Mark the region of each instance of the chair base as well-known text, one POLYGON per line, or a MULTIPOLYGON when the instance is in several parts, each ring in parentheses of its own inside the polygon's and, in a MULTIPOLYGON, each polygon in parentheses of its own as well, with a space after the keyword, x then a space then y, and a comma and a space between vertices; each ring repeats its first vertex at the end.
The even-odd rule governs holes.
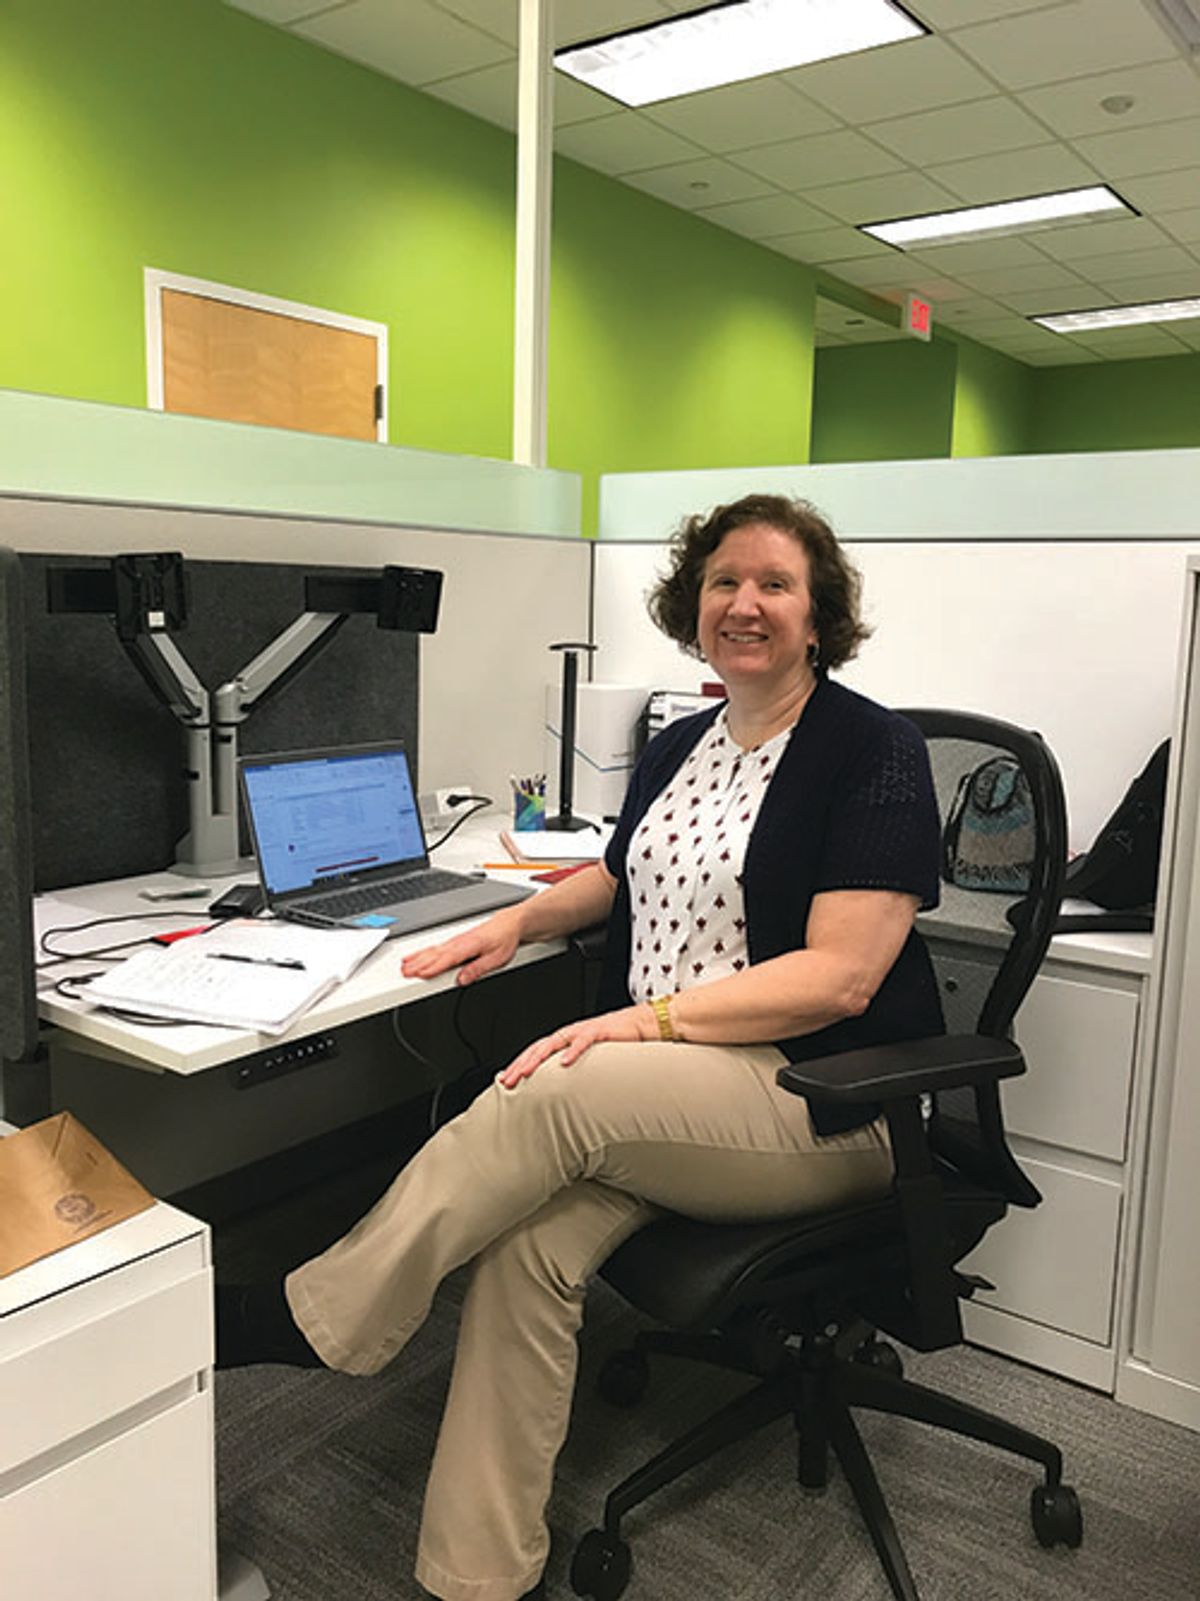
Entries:
MULTIPOLYGON (((611 1491, 605 1505, 603 1530, 593 1530, 580 1544, 571 1575, 576 1594, 598 1601, 615 1601, 628 1582, 632 1558, 620 1532, 623 1518, 648 1497, 712 1455, 790 1413, 798 1431, 798 1480, 810 1490, 828 1485, 832 1449, 859 1508, 896 1601, 919 1601, 919 1594, 883 1493, 851 1413, 858 1408, 904 1417, 1003 1449, 1043 1467, 1046 1481, 1034 1491, 1032 1514, 1040 1543, 1079 1545, 1083 1526, 1074 1492, 1062 1484, 1062 1454, 1054 1443, 991 1414, 901 1377, 898 1363, 855 1359, 865 1348, 880 1352, 860 1325, 833 1338, 817 1334, 777 1344, 774 1371, 655 1456, 611 1491)), ((646 1351, 685 1356, 745 1372, 764 1371, 743 1352, 731 1351, 718 1338, 656 1331, 639 1336, 636 1353, 620 1353, 626 1379, 644 1371, 646 1351)), ((616 1398, 624 1405, 637 1399, 636 1385, 627 1383, 616 1398)))

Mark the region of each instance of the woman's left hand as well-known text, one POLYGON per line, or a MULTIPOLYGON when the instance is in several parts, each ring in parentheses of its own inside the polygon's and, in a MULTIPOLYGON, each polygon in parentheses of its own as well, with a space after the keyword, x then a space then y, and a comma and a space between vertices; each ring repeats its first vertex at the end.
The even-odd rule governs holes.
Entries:
POLYGON ((654 1013, 648 1005, 635 1005, 568 1024, 535 1041, 516 1057, 496 1078, 503 1087, 511 1088, 534 1073, 548 1058, 558 1055, 560 1067, 568 1067, 593 1044, 603 1041, 619 1041, 632 1042, 658 1039, 660 1035, 654 1013))

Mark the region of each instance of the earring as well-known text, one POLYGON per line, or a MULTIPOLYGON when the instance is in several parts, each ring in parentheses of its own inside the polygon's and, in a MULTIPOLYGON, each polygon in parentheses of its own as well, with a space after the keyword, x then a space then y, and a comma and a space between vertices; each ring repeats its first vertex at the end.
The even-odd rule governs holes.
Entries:
POLYGON ((809 642, 806 659, 809 666, 815 669, 820 666, 820 648, 819 641, 815 639, 809 642))

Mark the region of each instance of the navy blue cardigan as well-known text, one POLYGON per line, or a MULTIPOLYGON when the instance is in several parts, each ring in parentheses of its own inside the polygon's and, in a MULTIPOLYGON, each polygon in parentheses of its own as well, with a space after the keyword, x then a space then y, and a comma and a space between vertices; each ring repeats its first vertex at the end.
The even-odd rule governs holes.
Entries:
MULTIPOLYGON (((906 719, 822 676, 794 729, 766 792, 748 842, 742 873, 750 963, 803 949, 811 900, 823 890, 874 888, 912 893, 928 908, 938 899, 939 821, 925 744, 918 730, 906 719)), ((618 884, 610 918, 598 1003, 600 1011, 628 1005, 631 914, 625 858, 634 827, 714 719, 720 706, 671 724, 650 743, 635 769, 605 862, 618 884)), ((944 1027, 936 984, 924 943, 914 929, 866 1011, 810 1034, 775 1042, 791 1062, 869 1045, 941 1033, 944 1027)), ((810 1111, 816 1132, 824 1136, 859 1126, 877 1115, 878 1107, 838 1107, 810 1098, 810 1111)))

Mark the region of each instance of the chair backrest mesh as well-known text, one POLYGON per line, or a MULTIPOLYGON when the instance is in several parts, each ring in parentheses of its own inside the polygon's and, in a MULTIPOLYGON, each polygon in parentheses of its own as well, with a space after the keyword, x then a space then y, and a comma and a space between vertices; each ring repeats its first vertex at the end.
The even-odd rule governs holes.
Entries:
MULTIPOLYGON (((965 782, 996 757, 1017 763, 1026 782, 1034 819, 1031 888, 1023 894, 971 887, 943 880, 938 908, 920 915, 919 926, 933 958, 948 1033, 1010 1037, 1013 1018, 1042 960, 1061 898, 1066 849, 1065 809, 1058 770, 1050 751, 1036 735, 990 719, 943 711, 908 711, 926 737, 943 830, 965 782)), ((998 1090, 993 1086, 940 1093, 935 1097, 930 1124, 931 1141, 939 1157, 972 1180, 998 1189, 1018 1204, 1035 1204, 1036 1192, 1015 1164, 1004 1138, 998 1090)))

